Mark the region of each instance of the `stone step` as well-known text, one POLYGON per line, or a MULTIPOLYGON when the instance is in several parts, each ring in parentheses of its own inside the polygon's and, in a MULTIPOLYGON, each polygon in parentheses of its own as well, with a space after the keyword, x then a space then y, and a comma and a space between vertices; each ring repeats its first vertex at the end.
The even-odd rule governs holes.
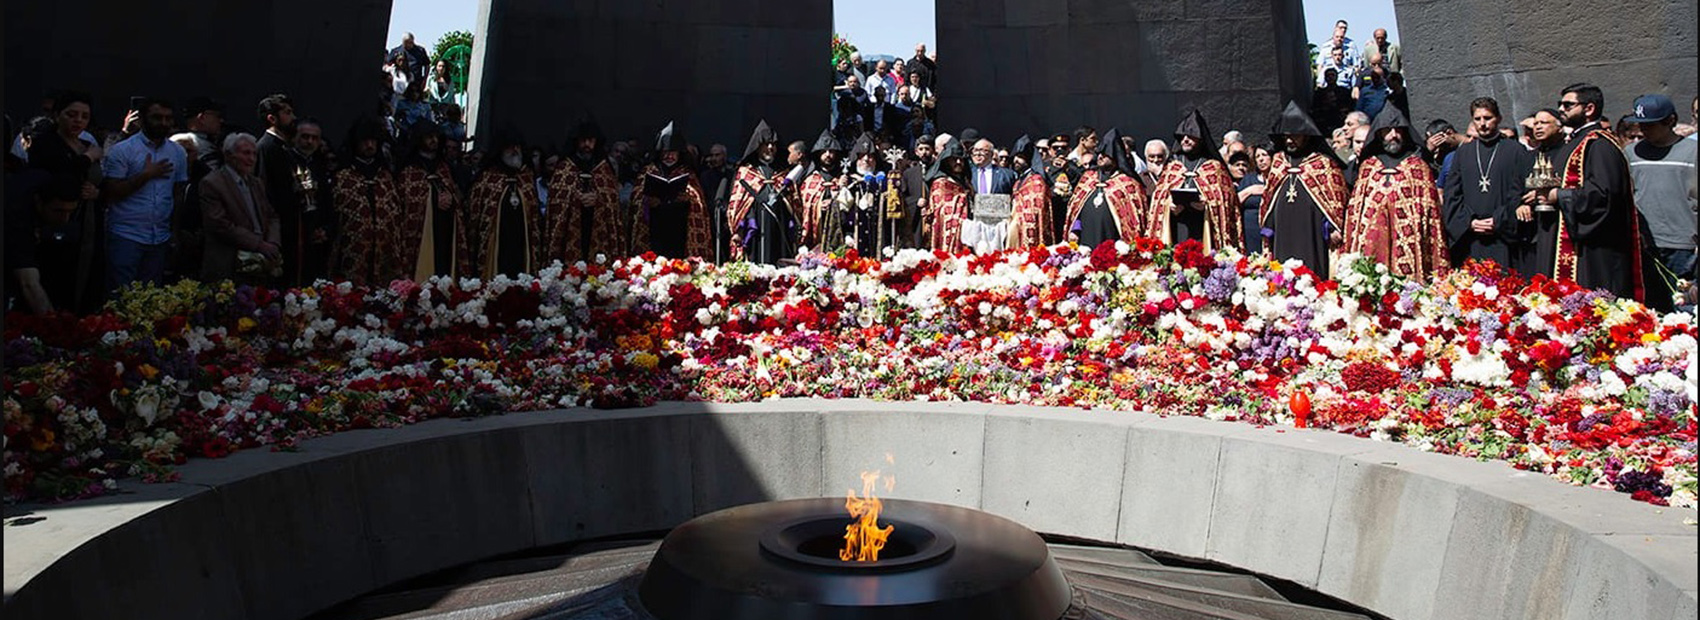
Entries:
POLYGON ((640 575, 649 559, 645 556, 636 561, 626 561, 587 568, 564 569, 497 577, 474 582, 440 586, 369 596, 356 601, 334 615, 324 616, 321 620, 421 620, 429 618, 494 618, 521 611, 530 614, 567 603, 576 603, 579 597, 599 598, 623 594, 622 580, 640 575), (482 610, 490 614, 472 613, 482 610))
POLYGON ((1056 543, 1049 544, 1052 556, 1058 559, 1073 559, 1120 565, 1150 565, 1158 566, 1162 564, 1145 553, 1133 549, 1056 543))
POLYGON ((1258 616, 1223 610, 1213 606, 1153 592, 1146 592, 1138 596, 1119 597, 1106 595, 1094 590, 1083 592, 1085 603, 1096 617, 1117 620, 1266 620, 1258 616))
POLYGON ((655 620, 643 608, 636 595, 639 578, 633 577, 612 586, 605 592, 599 591, 596 596, 586 595, 539 610, 535 609, 491 618, 457 616, 439 620, 655 620))
POLYGON ((628 547, 586 551, 574 547, 567 553, 543 556, 516 558, 478 563, 446 574, 440 584, 461 584, 513 575, 534 573, 582 570, 613 565, 645 562, 652 558, 660 543, 656 541, 652 543, 628 547))
POLYGON ((1057 559, 1059 566, 1068 574, 1082 573, 1113 577, 1122 577, 1163 582, 1279 601, 1288 600, 1255 576, 1167 566, 1118 565, 1067 559, 1057 559))
POLYGON ((1186 600, 1219 610, 1236 612, 1268 620, 1370 620, 1361 615, 1318 608, 1282 601, 1144 579, 1105 576, 1087 573, 1070 574, 1071 583, 1081 589, 1115 599, 1133 599, 1148 598, 1153 594, 1160 594, 1170 598, 1186 600))

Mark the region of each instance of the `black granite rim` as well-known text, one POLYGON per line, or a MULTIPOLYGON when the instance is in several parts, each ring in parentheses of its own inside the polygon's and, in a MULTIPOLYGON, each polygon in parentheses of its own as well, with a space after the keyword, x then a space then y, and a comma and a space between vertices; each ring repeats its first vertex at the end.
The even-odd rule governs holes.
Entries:
POLYGON ((736 507, 701 516, 670 531, 648 566, 637 592, 646 611, 661 620, 730 620, 780 618, 803 620, 982 618, 990 620, 1056 620, 1068 610, 1074 595, 1045 542, 1036 533, 1008 519, 962 507, 907 500, 885 500, 881 522, 898 526, 886 548, 894 554, 874 563, 824 563, 824 552, 798 552, 797 543, 833 536, 840 541, 848 520, 841 497, 770 502, 736 507))

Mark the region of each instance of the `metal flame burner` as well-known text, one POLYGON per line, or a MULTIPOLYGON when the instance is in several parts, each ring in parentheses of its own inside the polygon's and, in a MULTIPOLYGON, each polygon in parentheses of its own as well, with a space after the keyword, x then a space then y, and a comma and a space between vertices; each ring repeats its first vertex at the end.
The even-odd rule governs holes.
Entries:
POLYGON ((801 620, 981 618, 995 620, 1056 620, 1070 608, 1070 587, 1040 536, 1013 521, 971 509, 919 501, 884 500, 881 522, 897 526, 876 563, 841 562, 836 554, 843 541, 844 527, 850 522, 842 499, 821 498, 746 505, 708 514, 681 525, 666 536, 644 576, 638 592, 644 607, 659 620, 727 620, 784 618, 801 620))

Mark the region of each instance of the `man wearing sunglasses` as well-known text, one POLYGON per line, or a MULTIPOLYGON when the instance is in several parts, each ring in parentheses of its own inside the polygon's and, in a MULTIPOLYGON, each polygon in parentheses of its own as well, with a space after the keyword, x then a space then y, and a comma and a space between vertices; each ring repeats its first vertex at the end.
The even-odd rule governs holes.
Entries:
POLYGON ((1627 162, 1615 135, 1602 122, 1603 92, 1595 85, 1574 84, 1563 90, 1558 106, 1564 126, 1572 128, 1570 138, 1553 163, 1562 185, 1546 192, 1546 202, 1558 205, 1562 221, 1555 277, 1572 279, 1586 288, 1606 289, 1619 297, 1647 301, 1643 282, 1640 219, 1634 206, 1627 162))

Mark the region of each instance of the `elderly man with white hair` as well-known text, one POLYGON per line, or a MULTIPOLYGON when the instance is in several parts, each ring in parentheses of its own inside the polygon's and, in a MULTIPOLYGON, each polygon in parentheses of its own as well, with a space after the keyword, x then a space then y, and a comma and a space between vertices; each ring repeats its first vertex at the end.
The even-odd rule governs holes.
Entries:
POLYGON ((1142 153, 1145 164, 1145 171, 1141 173, 1142 181, 1148 194, 1154 191, 1160 172, 1167 164, 1170 158, 1170 149, 1167 143, 1161 139, 1151 139, 1144 144, 1142 153))
POLYGON ((211 282, 237 278, 240 252, 256 253, 273 262, 281 259, 281 221, 269 202, 262 181, 254 175, 257 156, 257 140, 250 134, 236 133, 226 137, 223 143, 224 166, 206 176, 198 186, 204 241, 201 269, 201 280, 211 282))

